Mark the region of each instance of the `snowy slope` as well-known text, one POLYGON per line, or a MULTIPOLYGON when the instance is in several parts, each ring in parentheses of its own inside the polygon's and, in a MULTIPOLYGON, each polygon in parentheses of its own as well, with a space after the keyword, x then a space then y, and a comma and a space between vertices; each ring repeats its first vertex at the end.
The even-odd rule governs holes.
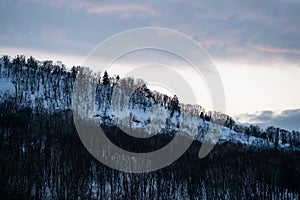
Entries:
MULTIPOLYGON (((179 128, 182 133, 190 135, 196 140, 202 141, 209 129, 213 124, 199 117, 190 115, 189 113, 171 112, 170 108, 161 105, 150 98, 144 96, 139 93, 134 93, 130 99, 128 107, 123 111, 117 110, 113 110, 112 101, 112 94, 115 88, 110 85, 97 84, 95 94, 94 109, 87 110, 84 106, 80 111, 84 116, 87 112, 89 117, 96 116, 101 124, 114 125, 121 125, 130 129, 135 128, 141 129, 148 134, 177 132, 179 128)), ((26 66, 22 66, 17 69, 6 67, 2 61, 0 63, 0 102, 6 99, 10 99, 16 101, 19 107, 30 107, 35 113, 42 109, 51 112, 73 108, 72 101, 74 78, 68 72, 50 73, 47 69, 35 68, 29 68, 26 66)), ((226 127, 222 127, 218 142, 221 144, 226 142, 230 142, 242 145, 263 148, 299 149, 287 143, 283 143, 279 138, 278 144, 258 137, 252 136, 242 132, 236 132, 226 127)), ((80 101, 90 102, 93 93, 91 85, 88 90, 80 91, 80 101)), ((122 103, 120 99, 118 103, 122 103)))

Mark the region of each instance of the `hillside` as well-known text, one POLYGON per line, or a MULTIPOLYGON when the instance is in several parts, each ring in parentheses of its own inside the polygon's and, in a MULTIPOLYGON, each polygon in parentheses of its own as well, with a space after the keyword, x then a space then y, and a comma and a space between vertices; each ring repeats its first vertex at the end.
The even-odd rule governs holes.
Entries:
POLYGON ((1 175, 1 196, 13 199, 17 194, 21 198, 47 199, 58 198, 96 199, 101 198, 112 199, 171 198, 175 199, 186 198, 194 199, 199 198, 219 198, 224 199, 250 197, 254 199, 261 198, 299 198, 300 181, 300 132, 289 132, 272 126, 264 130, 257 126, 244 126, 237 123, 230 117, 222 113, 205 111, 201 106, 180 104, 176 96, 170 97, 148 89, 143 81, 130 78, 121 79, 117 76, 99 75, 84 67, 74 67, 67 69, 63 64, 50 61, 39 61, 21 56, 11 59, 5 56, 0 59, 0 106, 1 136, 0 140, 1 152, 1 175), (133 174, 120 172, 106 167, 93 158, 83 146, 75 129, 73 117, 74 108, 82 117, 95 118, 111 140, 120 147, 135 152, 145 152, 160 148, 169 142, 180 129, 182 134, 193 138, 193 144, 181 158, 171 165, 159 171, 143 174, 133 174), (142 128, 152 124, 146 133, 158 131, 158 135, 149 139, 132 138, 123 132, 117 125, 116 112, 112 106, 113 92, 118 87, 133 87, 137 88, 129 100, 129 119, 121 119, 125 128, 142 128), (221 124, 220 136, 214 149, 203 159, 198 159, 198 152, 209 128, 221 124), (74 89, 78 76, 84 77, 91 90, 81 91, 80 96, 74 96, 74 89), (75 108, 74 101, 93 102, 93 109, 75 108), (153 118, 150 111, 155 106, 160 112, 153 118))

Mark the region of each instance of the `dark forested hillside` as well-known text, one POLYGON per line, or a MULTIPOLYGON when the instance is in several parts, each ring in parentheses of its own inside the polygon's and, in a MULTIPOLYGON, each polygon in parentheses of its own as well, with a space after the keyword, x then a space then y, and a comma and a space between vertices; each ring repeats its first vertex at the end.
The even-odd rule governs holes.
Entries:
POLYGON ((207 112, 200 106, 180 104, 177 98, 150 91, 142 80, 126 79, 121 79, 117 76, 110 76, 106 73, 101 77, 90 70, 82 67, 74 67, 67 69, 63 64, 50 61, 40 62, 31 57, 27 59, 23 56, 19 56, 13 59, 3 56, 0 61, 0 199, 7 199, 298 199, 300 195, 300 133, 296 131, 290 132, 274 127, 270 127, 264 130, 257 126, 242 126, 226 115, 218 112, 207 112), (96 84, 95 107, 93 112, 108 137, 116 144, 124 149, 136 152, 151 151, 160 148, 169 142, 176 133, 181 113, 188 113, 191 121, 197 121, 197 136, 188 151, 174 163, 167 167, 154 172, 137 174, 121 172, 110 168, 97 161, 84 147, 77 133, 74 123, 72 109, 72 97, 74 82, 79 73, 92 78, 96 84), (133 123, 127 125, 134 127, 144 126, 149 123, 149 119, 139 114, 147 112, 152 105, 160 105, 165 111, 164 129, 158 135, 146 141, 130 137, 117 127, 111 109, 111 94, 115 87, 122 84, 126 86, 134 85, 139 86, 130 100, 131 119, 133 123), (224 127, 219 141, 212 151, 203 159, 198 159, 198 152, 201 146, 202 139, 211 123, 218 123, 224 127))

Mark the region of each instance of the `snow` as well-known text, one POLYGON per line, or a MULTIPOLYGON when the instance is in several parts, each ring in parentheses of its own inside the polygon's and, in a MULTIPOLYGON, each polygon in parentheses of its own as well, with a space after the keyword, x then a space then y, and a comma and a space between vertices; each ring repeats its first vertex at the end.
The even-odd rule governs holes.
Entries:
POLYGON ((15 88, 13 84, 12 83, 10 78, 0 78, 0 93, 4 93, 7 92, 11 94, 14 94, 15 92, 15 88))
MULTIPOLYGON (((74 103, 74 96, 79 99, 78 102, 86 102, 85 106, 79 107, 78 112, 84 116, 93 117, 98 116, 99 123, 104 123, 112 125, 120 125, 130 128, 139 128, 148 134, 178 132, 189 135, 196 140, 203 141, 209 139, 217 142, 221 144, 225 142, 230 142, 247 146, 253 146, 266 148, 275 147, 274 143, 261 138, 251 136, 242 132, 236 132, 226 127, 221 127, 221 132, 212 136, 220 136, 217 138, 207 138, 209 130, 217 127, 217 125, 186 113, 176 111, 172 114, 168 108, 157 103, 152 99, 142 96, 136 92, 131 99, 124 99, 125 103, 120 101, 122 94, 117 91, 108 85, 97 85, 96 99, 92 99, 94 89, 91 85, 87 85, 86 91, 79 91, 78 97, 74 95, 72 90, 73 80, 63 75, 46 74, 43 70, 38 72, 42 75, 36 75, 32 78, 30 74, 26 73, 27 68, 23 67, 23 72, 19 72, 18 77, 3 66, 0 59, 1 70, 0 73, 0 102, 7 98, 16 97, 20 106, 28 106, 34 109, 37 107, 42 108, 51 112, 72 108, 70 98, 74 103), (117 95, 116 102, 112 102, 112 94, 117 95), (94 103, 94 109, 89 108, 90 103, 94 103), (115 105, 119 105, 121 109, 116 109, 115 105), (16 95, 15 85, 18 87, 16 95), (66 89, 71 92, 66 94, 66 89)), ((279 140, 277 147, 284 149, 299 149, 288 144, 284 144, 279 140)))
POLYGON ((220 143, 227 141, 230 141, 238 144, 249 145, 249 146, 252 145, 265 146, 267 145, 266 140, 252 136, 250 136, 244 133, 236 132, 226 127, 223 127, 219 141, 220 141, 220 143))

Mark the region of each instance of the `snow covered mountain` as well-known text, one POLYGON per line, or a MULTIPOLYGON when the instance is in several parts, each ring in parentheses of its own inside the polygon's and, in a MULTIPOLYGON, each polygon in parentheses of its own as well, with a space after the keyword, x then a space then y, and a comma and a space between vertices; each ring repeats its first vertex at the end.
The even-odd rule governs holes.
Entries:
POLYGON ((159 93, 150 91, 142 80, 135 80, 130 78, 124 79, 117 77, 109 77, 107 74, 101 77, 87 68, 79 67, 74 67, 68 71, 63 64, 50 61, 40 62, 31 57, 26 61, 24 56, 19 56, 12 60, 4 56, 0 61, 0 102, 12 101, 19 107, 30 108, 34 113, 44 111, 51 113, 74 108, 72 102, 78 98, 86 102, 92 101, 94 108, 89 110, 85 107, 80 108, 81 114, 86 117, 97 117, 101 125, 102 124, 113 126, 121 125, 125 128, 130 128, 141 129, 149 134, 157 132, 162 133, 171 133, 176 132, 180 129, 183 133, 191 136, 196 140, 203 141, 210 127, 216 124, 222 125, 219 140, 219 144, 230 142, 240 145, 246 148, 275 148, 285 150, 299 150, 300 138, 299 132, 291 132, 272 127, 262 131, 259 127, 253 126, 245 127, 234 122, 231 118, 226 115, 215 112, 205 112, 204 109, 198 106, 179 104, 178 100, 159 93), (80 96, 74 97, 73 90, 76 83, 76 77, 80 76, 85 77, 85 80, 91 89, 80 91, 80 96), (122 93, 117 91, 121 88, 137 88, 126 102, 122 93), (124 114, 128 108, 128 116, 124 114))
POLYGON ((271 126, 264 130, 257 126, 242 126, 226 115, 218 112, 206 112, 200 105, 184 105, 179 103, 176 97, 170 97, 148 89, 142 80, 124 79, 106 74, 101 77, 87 68, 73 67, 69 70, 64 65, 50 61, 39 62, 32 58, 26 59, 22 55, 12 59, 4 56, 0 60, 0 193, 1 199, 298 199, 300 195, 300 178, 299 160, 300 132, 290 132, 271 126), (161 148, 170 142, 175 134, 183 134, 194 138, 193 142, 181 157, 167 167, 153 172, 137 174, 118 171, 106 166, 93 157, 82 143, 74 124, 76 113, 84 119, 90 118, 103 127, 108 138, 122 149, 138 153, 148 152, 161 148), (203 145, 202 141, 208 136, 208 131, 216 127, 220 127, 220 136, 216 139, 218 143, 206 157, 199 159, 199 150, 203 145), (149 139, 131 137, 123 133, 127 129, 134 129, 146 134, 159 133, 149 139))

